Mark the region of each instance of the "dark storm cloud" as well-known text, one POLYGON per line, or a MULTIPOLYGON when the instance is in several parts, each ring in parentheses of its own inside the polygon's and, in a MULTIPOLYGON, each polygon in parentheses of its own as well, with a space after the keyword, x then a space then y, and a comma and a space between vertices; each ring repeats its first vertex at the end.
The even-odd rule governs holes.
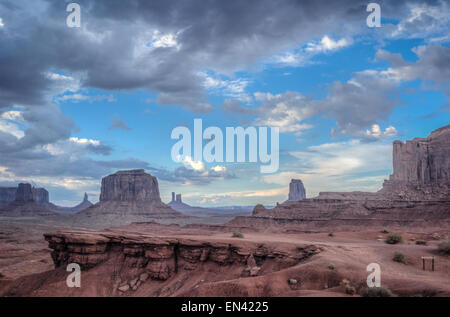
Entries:
POLYGON ((108 90, 146 88, 160 95, 160 103, 179 105, 196 112, 207 112, 212 110, 205 98, 199 71, 206 69, 229 73, 250 65, 259 59, 329 31, 340 32, 349 31, 347 26, 337 27, 338 21, 344 20, 349 23, 365 21, 364 4, 351 1, 344 2, 296 1, 107 1, 78 1, 82 9, 82 28, 68 28, 65 24, 66 15, 66 1, 5 2, 0 6, 5 26, 0 32, 0 62, 2 66, 0 77, 0 105, 5 107, 15 103, 26 104, 41 104, 54 91, 55 81, 48 77, 48 73, 65 72, 80 79, 82 87, 93 87, 108 90), (163 41, 154 48, 147 47, 155 40, 153 33, 156 29, 161 36, 172 34, 177 45, 168 44, 163 41))
MULTIPOLYGON (((146 89, 158 95, 158 103, 165 105, 176 105, 197 113, 206 113, 214 110, 207 100, 203 84, 204 78, 200 73, 206 70, 229 75, 236 71, 250 69, 260 60, 327 34, 346 36, 368 32, 365 22, 367 1, 341 0, 337 1, 255 0, 219 0, 215 1, 197 0, 132 1, 115 0, 75 1, 81 5, 81 28, 67 28, 66 23, 66 6, 70 1, 50 0, 22 1, 3 0, 0 4, 0 16, 4 25, 0 28, 0 109, 18 105, 22 107, 23 117, 29 125, 22 139, 18 140, 11 134, 0 132, 0 164, 18 175, 31 176, 79 176, 100 177, 114 169, 129 168, 150 168, 146 162, 133 159, 114 161, 104 161, 89 159, 84 156, 90 153, 109 155, 111 148, 103 145, 88 145, 80 150, 80 146, 68 145, 67 140, 76 127, 71 118, 62 114, 58 107, 51 105, 53 96, 85 88, 97 88, 107 90, 130 91, 134 89, 146 89), (47 145, 71 148, 60 154, 50 153, 42 148, 47 145)), ((409 6, 418 1, 380 1, 384 17, 405 17, 410 13, 409 6)), ((356 97, 356 88, 336 83, 330 90, 335 99, 329 103, 331 109, 339 109, 337 105, 353 101, 342 95, 349 91, 356 97)), ((160 174, 174 180, 199 179, 200 175, 192 175, 193 171, 180 168, 173 174, 161 169, 160 174)), ((240 110, 237 106, 229 104, 226 109, 230 111, 240 110)), ((348 122, 339 118, 343 129, 348 122)), ((443 2, 433 1, 429 5, 436 5, 443 2)))

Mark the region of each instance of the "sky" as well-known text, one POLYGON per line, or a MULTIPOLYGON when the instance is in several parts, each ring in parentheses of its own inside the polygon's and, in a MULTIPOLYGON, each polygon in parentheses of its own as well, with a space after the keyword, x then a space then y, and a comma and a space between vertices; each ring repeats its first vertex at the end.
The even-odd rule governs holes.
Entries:
POLYGON ((80 27, 68 27, 66 7, 71 1, 33 0, 0 0, 0 186, 14 186, 20 181, 49 189, 51 202, 66 206, 78 204, 86 191, 93 202, 98 201, 101 178, 118 170, 141 169, 157 177, 163 201, 169 202, 171 191, 182 193, 184 202, 197 206, 270 205, 287 200, 289 181, 295 177, 303 180, 308 198, 324 191, 377 191, 392 172, 392 141, 428 136, 433 130, 450 123, 450 1, 377 1, 381 9, 381 27, 369 27, 366 22, 368 1, 212 0, 119 1, 115 0, 77 1, 81 9, 80 27), (173 128, 184 126, 193 131, 194 119, 202 119, 203 127, 273 127, 279 127, 279 170, 273 173, 261 174, 258 163, 203 162, 187 158, 180 162, 172 161, 171 150, 177 140, 170 139, 173 128))

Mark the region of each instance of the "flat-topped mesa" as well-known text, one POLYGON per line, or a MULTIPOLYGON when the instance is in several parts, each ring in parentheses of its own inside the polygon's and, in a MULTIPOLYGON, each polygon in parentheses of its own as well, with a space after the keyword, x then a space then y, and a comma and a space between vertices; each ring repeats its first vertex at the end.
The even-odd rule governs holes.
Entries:
POLYGON ((303 184, 301 180, 299 179, 292 179, 289 185, 289 192, 288 201, 298 201, 302 200, 306 198, 306 192, 303 184))
POLYGON ((147 173, 142 169, 140 170, 119 171, 114 174, 107 176, 102 179, 100 202, 111 201, 130 201, 161 202, 157 178, 147 173))
POLYGON ((31 185, 32 184, 24 183, 20 183, 16 191, 15 200, 16 203, 24 203, 33 202, 35 201, 33 193, 33 189, 31 185))
POLYGON ((426 138, 415 138, 404 143, 396 140, 393 144, 393 173, 388 180, 386 180, 380 193, 386 194, 397 193, 406 198, 413 199, 428 199, 433 198, 437 199, 449 197, 448 189, 450 186, 450 124, 434 131, 426 138))

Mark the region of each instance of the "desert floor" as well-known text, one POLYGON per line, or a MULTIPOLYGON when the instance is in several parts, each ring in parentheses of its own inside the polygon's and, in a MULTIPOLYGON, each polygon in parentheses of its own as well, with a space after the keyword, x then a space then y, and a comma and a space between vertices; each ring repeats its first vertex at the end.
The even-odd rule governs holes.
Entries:
MULTIPOLYGON (((438 232, 427 232, 420 228, 416 230, 394 231, 402 234, 403 243, 392 245, 383 242, 388 234, 377 231, 334 232, 330 237, 329 232, 284 234, 279 233, 257 232, 244 233, 244 238, 233 238, 231 232, 219 232, 206 229, 195 229, 181 230, 177 227, 140 224, 112 228, 111 231, 156 236, 166 236, 213 242, 227 242, 235 244, 253 243, 274 245, 284 252, 294 252, 296 245, 313 245, 319 248, 321 252, 293 266, 281 269, 262 270, 257 276, 236 276, 236 268, 230 268, 206 266, 190 272, 180 273, 163 282, 159 281, 147 282, 148 286, 126 296, 154 296, 161 293, 161 289, 172 289, 169 285, 177 285, 176 290, 166 292, 164 296, 349 296, 346 292, 345 283, 355 288, 358 293, 366 287, 366 279, 369 274, 366 270, 368 263, 378 263, 381 268, 381 284, 389 288, 397 296, 450 296, 450 257, 440 255, 437 251, 438 244, 448 238, 450 230, 442 230, 438 232), (435 256, 435 271, 431 272, 431 264, 427 263, 426 271, 422 267, 422 256, 435 256), (406 264, 393 261, 393 256, 398 251, 405 256, 406 264), (427 245, 416 245, 417 240, 427 241, 427 245), (288 283, 293 279, 297 280, 296 284, 288 283)), ((72 225, 50 220, 44 222, 33 219, 3 218, 0 221, 0 294, 11 285, 20 280, 25 283, 28 275, 47 277, 54 272, 64 277, 65 272, 54 270, 49 247, 41 234, 51 231, 73 229, 72 225)), ((69 292, 51 293, 52 286, 48 285, 34 293, 17 293, 18 296, 34 296, 75 295, 69 292)), ((95 281, 94 275, 106 272, 100 268, 93 268, 87 272, 95 281)), ((81 296, 109 295, 109 293, 92 291, 81 296)))

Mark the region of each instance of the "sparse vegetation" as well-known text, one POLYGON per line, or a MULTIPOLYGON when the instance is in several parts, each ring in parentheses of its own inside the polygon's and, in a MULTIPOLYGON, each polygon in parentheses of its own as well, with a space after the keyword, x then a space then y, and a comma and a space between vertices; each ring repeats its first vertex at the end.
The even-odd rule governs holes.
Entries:
POLYGON ((391 297, 395 296, 393 294, 387 287, 381 286, 382 287, 377 287, 367 288, 362 291, 361 296, 366 297, 391 297))
POLYGON ((421 291, 421 296, 424 297, 433 297, 437 296, 438 292, 438 291, 431 289, 425 289, 421 291))
POLYGON ((407 264, 405 257, 402 253, 398 252, 396 252, 393 257, 393 261, 401 263, 407 264))
POLYGON ((345 288, 345 293, 351 295, 357 294, 356 293, 356 289, 355 287, 350 285, 346 285, 345 288))
POLYGON ((403 240, 402 236, 399 234, 392 234, 388 236, 387 237, 385 241, 385 242, 389 244, 397 244, 402 242, 403 240))
POLYGON ((390 232, 385 229, 381 231, 381 233, 386 234, 388 234, 390 232))
POLYGON ((232 236, 232 237, 239 238, 244 238, 244 235, 242 233, 238 232, 234 232, 232 236))
POLYGON ((343 285, 346 294, 352 295, 356 294, 356 289, 355 287, 351 285, 350 281, 347 279, 343 279, 340 284, 342 287, 343 285))
POLYGON ((418 240, 414 243, 417 245, 427 245, 427 242, 423 240, 418 240))
POLYGON ((328 267, 330 270, 334 270, 335 269, 335 265, 331 263, 330 263, 328 267))
POLYGON ((334 233, 332 232, 331 232, 327 235, 330 237, 334 237, 334 233))
POLYGON ((438 250, 441 254, 450 255, 450 240, 443 242, 438 245, 438 250))

